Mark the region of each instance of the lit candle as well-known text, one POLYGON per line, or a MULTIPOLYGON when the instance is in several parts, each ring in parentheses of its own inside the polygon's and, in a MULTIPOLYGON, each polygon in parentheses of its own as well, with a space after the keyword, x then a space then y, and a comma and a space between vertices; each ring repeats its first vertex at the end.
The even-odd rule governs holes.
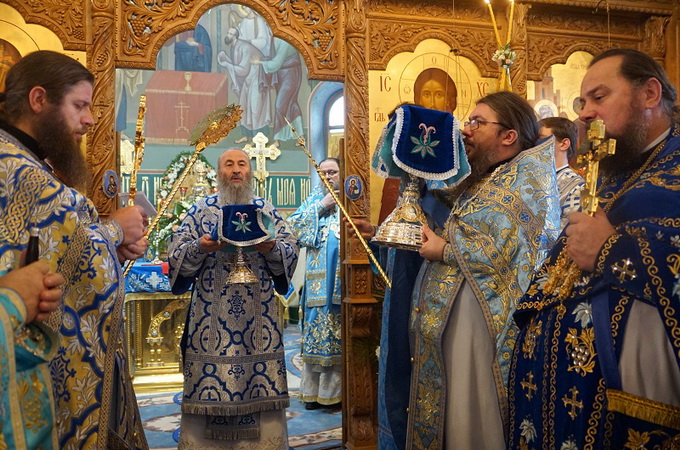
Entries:
POLYGON ((507 40, 506 45, 509 45, 512 38, 513 19, 514 15, 514 8, 515 4, 514 0, 510 0, 511 4, 511 5, 508 30, 507 35, 507 40))
POLYGON ((490 12, 492 22, 497 42, 498 47, 502 47, 502 44, 498 30, 497 24, 495 18, 492 7, 490 3, 490 0, 484 0, 487 5, 490 12))

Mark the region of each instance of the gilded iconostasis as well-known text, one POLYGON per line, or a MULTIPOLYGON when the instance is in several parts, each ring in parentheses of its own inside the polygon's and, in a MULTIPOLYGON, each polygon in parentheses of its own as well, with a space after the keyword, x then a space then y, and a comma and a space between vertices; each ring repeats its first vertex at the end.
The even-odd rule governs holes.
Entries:
MULTIPOLYGON (((158 205, 192 148, 186 141, 197 121, 213 109, 237 102, 245 109, 243 119, 227 138, 203 151, 202 174, 195 173, 179 195, 189 199, 195 186, 213 190, 217 157, 225 148, 253 146, 259 132, 268 139, 262 146, 280 149, 279 157, 265 160, 269 176, 263 193, 285 214, 294 211, 318 179, 285 119, 302 135, 316 160, 338 155, 347 181, 342 199, 351 216, 377 222, 384 183, 370 172, 370 157, 390 112, 404 101, 450 111, 463 123, 479 98, 511 82, 513 91, 527 98, 539 117, 560 116, 576 120, 580 82, 593 55, 611 47, 632 47, 642 49, 664 65, 676 86, 680 80, 680 6, 676 0, 470 0, 438 1, 351 0, 333 1, 243 0, 239 4, 213 0, 166 2, 141 0, 51 1, 0 0, 0 78, 17 58, 39 48, 61 51, 86 64, 95 75, 93 110, 97 122, 88 135, 86 151, 95 182, 90 196, 104 216, 121 204, 117 193, 127 191, 141 94, 146 94, 147 108, 144 120, 145 156, 136 183, 152 202, 158 205), (331 120, 331 111, 340 109, 342 120, 331 120), (430 96, 440 90, 436 103, 430 96)), ((373 295, 373 276, 364 248, 343 230, 343 353, 344 357, 343 444, 350 448, 374 448, 376 441, 376 368, 373 337, 379 334, 380 303, 373 295)))

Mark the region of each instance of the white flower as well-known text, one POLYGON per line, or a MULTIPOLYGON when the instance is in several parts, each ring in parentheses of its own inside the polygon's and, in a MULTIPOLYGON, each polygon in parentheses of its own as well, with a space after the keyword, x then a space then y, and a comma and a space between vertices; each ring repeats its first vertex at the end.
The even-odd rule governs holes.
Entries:
POLYGON ((515 51, 511 50, 509 44, 496 50, 492 56, 492 60, 496 62, 499 66, 506 69, 513 65, 517 55, 515 51))
POLYGON ((680 273, 678 274, 676 274, 676 281, 673 288, 673 294, 671 295, 674 295, 680 298, 680 273))
POLYGON ((675 247, 680 249, 680 236, 676 235, 671 238, 671 244, 675 247))
POLYGON ((562 443, 560 450, 578 450, 578 446, 576 444, 573 440, 570 439, 562 443))
POLYGON ((533 422, 529 418, 525 418, 520 424, 521 434, 526 440, 527 444, 535 439, 537 434, 533 422))
POLYGON ((573 313, 576 316, 575 321, 581 321, 581 327, 584 328, 592 323, 592 307, 589 303, 585 302, 581 302, 575 309, 573 313))

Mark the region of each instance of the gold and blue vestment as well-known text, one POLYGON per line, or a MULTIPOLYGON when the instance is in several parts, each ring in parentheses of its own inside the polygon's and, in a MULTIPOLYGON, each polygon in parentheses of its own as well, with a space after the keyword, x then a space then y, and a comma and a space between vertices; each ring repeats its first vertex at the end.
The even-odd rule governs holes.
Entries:
POLYGON ((94 206, 86 197, 58 181, 16 137, 4 130, 0 130, 0 270, 9 270, 18 266, 21 252, 27 246, 29 225, 40 228, 40 257, 50 263, 50 270, 61 273, 66 281, 61 305, 50 317, 47 323, 60 337, 59 348, 50 365, 56 408, 56 418, 60 448, 106 448, 124 441, 131 447, 143 448, 147 447, 129 374, 122 318, 124 291, 121 267, 115 250, 123 238, 122 228, 114 221, 101 222, 94 206))
MULTIPOLYGON (((665 393, 663 401, 653 401, 621 390, 621 377, 619 366, 626 351, 624 340, 628 326, 637 331, 632 340, 646 340, 653 333, 651 329, 639 329, 639 324, 629 320, 636 309, 643 307, 658 311, 660 333, 671 349, 670 367, 680 363, 680 131, 676 125, 668 137, 652 150, 647 165, 625 174, 604 179, 599 195, 607 217, 616 231, 601 248, 594 273, 585 273, 565 301, 543 292, 549 270, 566 244, 566 236, 562 235, 546 262, 534 278, 515 315, 520 331, 513 356, 509 387, 511 448, 659 448, 664 445, 673 448, 679 444, 680 422, 680 394, 669 388, 659 388, 665 393), (677 441, 670 445, 673 435, 677 441)), ((647 367, 637 364, 635 371, 641 374, 655 372, 658 361, 647 367)))
POLYGON ((245 252, 246 263, 259 279, 257 284, 228 284, 229 273, 235 268, 236 254, 225 251, 204 253, 198 243, 202 235, 210 235, 218 224, 223 204, 218 193, 198 200, 189 211, 169 244, 170 283, 174 294, 186 292, 193 284, 192 300, 182 343, 184 358, 184 385, 182 412, 210 417, 205 436, 211 439, 251 439, 259 436, 259 412, 284 409, 289 406, 284 349, 278 307, 274 291, 285 293, 297 262, 298 242, 272 204, 256 197, 252 202, 273 221, 276 244, 267 255, 256 251, 245 252))
POLYGON ((340 309, 341 299, 340 276, 339 235, 339 212, 337 206, 331 211, 325 211, 321 201, 326 194, 320 187, 315 187, 296 212, 289 217, 288 221, 293 231, 297 236, 301 245, 307 247, 307 254, 305 284, 301 302, 304 313, 304 319, 302 331, 302 358, 305 363, 316 364, 326 367, 341 364, 341 316, 340 309))
MULTIPOLYGON (((558 234, 560 212, 554 166, 553 139, 519 153, 516 157, 500 166, 451 201, 452 211, 442 233, 448 242, 444 250, 443 260, 424 264, 415 285, 411 323, 413 351, 407 448, 439 449, 444 447, 446 381, 442 340, 446 324, 456 298, 464 282, 469 284, 482 311, 489 335, 495 345, 496 359, 490 362, 499 401, 500 416, 507 424, 507 402, 506 389, 510 359, 517 335, 517 329, 512 319, 516 303, 522 296, 536 268, 542 261, 558 234)), ((455 365, 456 354, 450 358, 455 365)), ((464 410, 467 405, 455 405, 464 410)))

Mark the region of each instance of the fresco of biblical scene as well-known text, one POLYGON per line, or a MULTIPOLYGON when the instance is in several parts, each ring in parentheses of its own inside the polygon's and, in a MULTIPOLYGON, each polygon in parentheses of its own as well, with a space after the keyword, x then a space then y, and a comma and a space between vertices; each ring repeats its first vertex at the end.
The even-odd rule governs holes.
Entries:
MULTIPOLYGON (((296 146, 296 139, 286 120, 303 136, 309 137, 309 113, 312 103, 328 103, 330 99, 314 99, 315 93, 326 91, 318 88, 326 83, 308 79, 307 69, 300 54, 290 43, 274 36, 265 19, 250 8, 235 3, 215 6, 201 16, 195 29, 181 32, 169 38, 157 54, 156 70, 117 69, 116 128, 121 138, 121 191, 127 193, 140 94, 146 94, 146 113, 144 119, 144 134, 146 141, 143 160, 138 176, 138 189, 144 192, 155 205, 163 202, 175 175, 170 166, 182 154, 194 151, 188 142, 192 129, 205 115, 218 108, 234 103, 239 104, 243 110, 242 119, 225 139, 203 151, 208 171, 216 169, 218 155, 228 148, 250 149, 255 170, 257 153, 270 175, 264 184, 254 180, 257 193, 270 199, 283 215, 295 210, 310 191, 310 165, 307 157, 296 146)), ((328 154, 328 144, 326 140, 314 143, 314 152, 323 155, 328 154)), ((193 202, 191 186, 187 186, 186 201, 193 202)), ((326 122, 314 126, 329 127, 326 122)))

